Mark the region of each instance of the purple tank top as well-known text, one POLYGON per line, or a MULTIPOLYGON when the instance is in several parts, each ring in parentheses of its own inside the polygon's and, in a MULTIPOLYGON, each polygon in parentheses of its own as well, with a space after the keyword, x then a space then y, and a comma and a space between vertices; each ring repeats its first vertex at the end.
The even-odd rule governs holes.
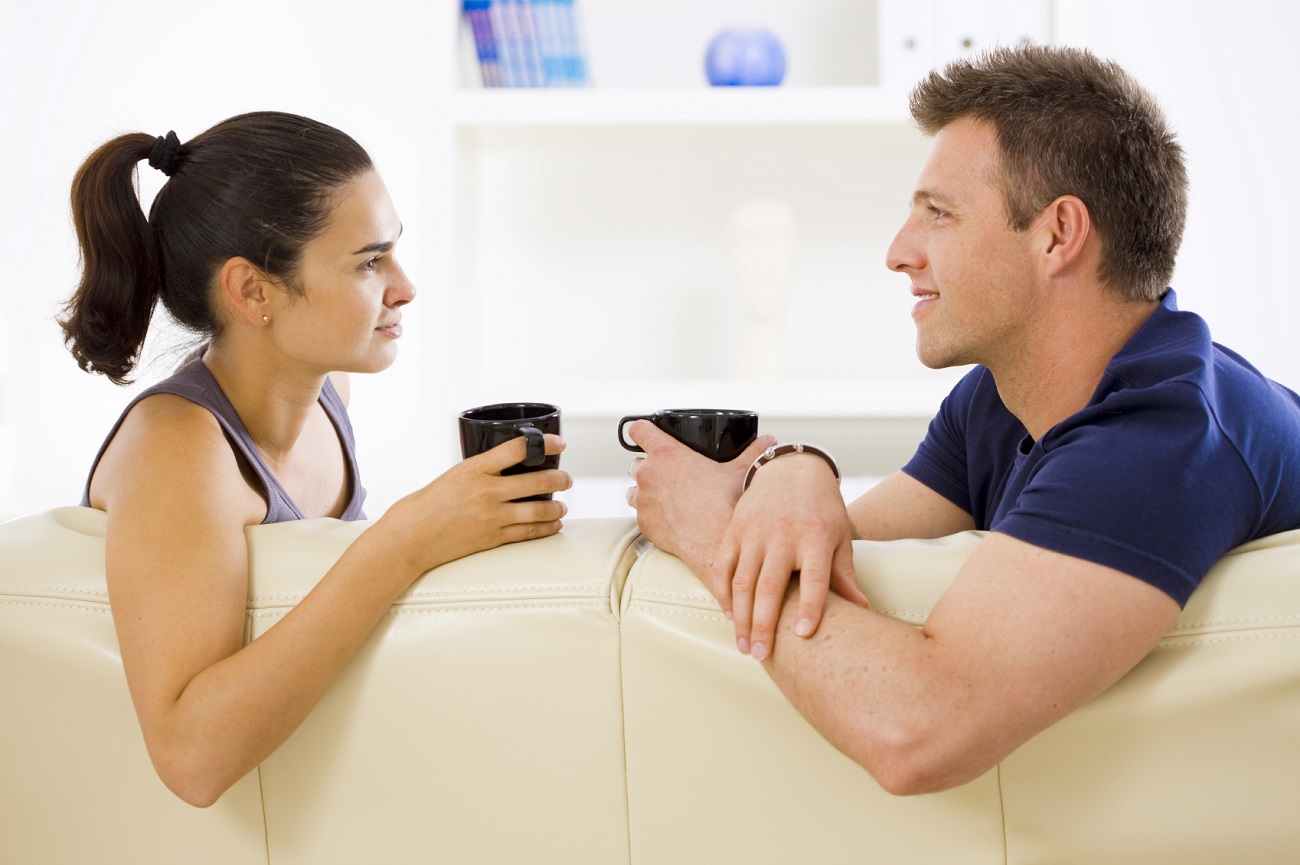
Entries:
MULTIPOLYGON (((266 465, 240 418, 198 352, 183 364, 172 376, 145 390, 132 400, 112 428, 95 458, 83 492, 82 507, 88 507, 90 482, 101 458, 129 412, 141 400, 153 395, 163 393, 176 395, 207 409, 216 417, 229 440, 252 468, 259 486, 259 491, 267 501, 267 513, 262 524, 300 520, 304 516, 266 465)), ((355 452, 355 438, 345 407, 328 377, 320 394, 319 401, 336 430, 344 450, 351 494, 340 520, 362 520, 366 518, 363 509, 365 491, 361 484, 355 452)))

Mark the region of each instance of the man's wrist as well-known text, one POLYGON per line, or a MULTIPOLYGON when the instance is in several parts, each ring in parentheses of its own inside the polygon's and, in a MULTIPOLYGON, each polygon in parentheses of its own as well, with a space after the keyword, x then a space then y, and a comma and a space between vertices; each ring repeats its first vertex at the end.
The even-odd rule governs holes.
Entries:
POLYGON ((833 457, 824 449, 814 444, 803 442, 794 442, 770 447, 758 456, 745 474, 741 488, 742 493, 749 488, 757 474, 759 469, 781 456, 801 454, 806 454, 818 457, 828 465, 838 483, 841 477, 839 469, 833 457))

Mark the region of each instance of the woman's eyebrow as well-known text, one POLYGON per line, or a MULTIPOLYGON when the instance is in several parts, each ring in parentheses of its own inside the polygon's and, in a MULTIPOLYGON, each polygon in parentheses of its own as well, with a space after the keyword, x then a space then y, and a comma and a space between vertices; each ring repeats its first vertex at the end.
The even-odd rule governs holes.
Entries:
MULTIPOLYGON (((352 255, 358 255, 376 252, 387 252, 391 250, 395 244, 395 241, 382 241, 369 244, 355 251, 352 255)), ((399 225, 398 238, 400 238, 404 230, 404 226, 399 225)))
POLYGON ((377 252, 387 252, 393 248, 395 242, 389 241, 370 243, 355 251, 351 255, 356 255, 367 254, 377 252))

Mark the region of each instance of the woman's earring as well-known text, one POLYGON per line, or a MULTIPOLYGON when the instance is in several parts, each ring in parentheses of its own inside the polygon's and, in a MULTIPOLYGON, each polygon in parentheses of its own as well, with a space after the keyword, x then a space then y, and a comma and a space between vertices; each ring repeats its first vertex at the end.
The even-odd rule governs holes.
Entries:
POLYGON ((269 316, 265 314, 262 316, 262 320, 264 323, 269 323, 269 316))

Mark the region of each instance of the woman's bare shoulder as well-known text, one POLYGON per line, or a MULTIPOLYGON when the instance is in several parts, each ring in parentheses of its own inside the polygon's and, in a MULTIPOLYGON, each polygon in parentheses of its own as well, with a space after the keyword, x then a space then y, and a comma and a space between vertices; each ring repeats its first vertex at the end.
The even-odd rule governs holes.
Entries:
POLYGON ((128 412, 96 468, 90 490, 90 504, 106 510, 144 497, 164 501, 187 501, 202 496, 202 500, 246 524, 258 523, 265 515, 265 501, 249 484, 247 467, 235 451, 216 417, 209 410, 179 396, 163 393, 144 398, 128 412))

